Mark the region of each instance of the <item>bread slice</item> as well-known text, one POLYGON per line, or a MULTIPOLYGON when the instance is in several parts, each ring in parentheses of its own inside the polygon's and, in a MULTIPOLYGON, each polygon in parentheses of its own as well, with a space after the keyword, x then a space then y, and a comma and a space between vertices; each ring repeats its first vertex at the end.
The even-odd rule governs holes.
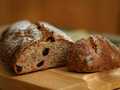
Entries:
POLYGON ((23 21, 22 21, 15 23, 8 28, 2 35, 2 37, 0 40, 0 61, 12 67, 16 74, 21 74, 39 70, 43 70, 49 68, 64 65, 66 62, 66 57, 67 51, 69 47, 73 42, 72 39, 63 32, 60 30, 49 24, 39 22, 38 24, 33 24, 29 21, 25 21, 27 20, 23 21), (54 28, 49 28, 49 27, 53 27, 54 28))

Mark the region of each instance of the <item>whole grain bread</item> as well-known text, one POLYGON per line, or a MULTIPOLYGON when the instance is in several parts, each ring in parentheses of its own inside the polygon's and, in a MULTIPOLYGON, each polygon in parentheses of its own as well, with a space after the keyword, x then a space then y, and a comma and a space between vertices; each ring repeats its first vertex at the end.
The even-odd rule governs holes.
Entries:
POLYGON ((10 66, 16 73, 17 74, 21 74, 30 72, 35 71, 42 70, 54 67, 65 65, 66 61, 66 56, 69 46, 71 46, 73 43, 72 39, 59 29, 45 22, 39 22, 36 24, 29 22, 31 21, 23 20, 25 21, 21 21, 14 23, 4 31, 1 38, 0 39, 0 61, 5 64, 10 66), (53 28, 50 28, 51 27, 53 28))
POLYGON ((92 35, 87 39, 83 39, 79 40, 69 48, 68 62, 68 68, 70 71, 81 72, 96 72, 108 70, 113 69, 120 67, 120 49, 112 43, 106 38, 100 35, 92 35))

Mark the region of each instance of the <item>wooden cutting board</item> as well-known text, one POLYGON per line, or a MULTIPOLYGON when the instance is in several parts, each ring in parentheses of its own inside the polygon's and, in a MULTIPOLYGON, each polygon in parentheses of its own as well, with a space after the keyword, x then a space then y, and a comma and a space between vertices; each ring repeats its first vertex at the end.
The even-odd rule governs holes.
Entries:
MULTIPOLYGON (((113 70, 104 72, 94 73, 79 73, 69 72, 66 67, 63 67, 41 71, 30 73, 23 75, 14 75, 8 68, 1 65, 0 66, 0 90, 120 90, 120 68, 113 70)), ((0 31, 2 32, 5 27, 1 27, 0 31)))

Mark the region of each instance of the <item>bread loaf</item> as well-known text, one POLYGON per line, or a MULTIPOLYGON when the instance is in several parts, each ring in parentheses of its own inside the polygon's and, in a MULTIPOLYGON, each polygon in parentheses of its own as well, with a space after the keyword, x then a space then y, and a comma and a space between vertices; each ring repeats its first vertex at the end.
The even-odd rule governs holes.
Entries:
POLYGON ((109 41, 108 39, 100 35, 92 35, 87 39, 83 39, 79 40, 74 44, 73 44, 69 50, 68 61, 68 69, 72 71, 79 72, 96 72, 108 70, 113 69, 120 67, 120 49, 109 41))
POLYGON ((42 70, 54 67, 61 66, 65 64, 66 64, 66 56, 69 46, 71 46, 73 42, 71 38, 66 35, 65 33, 51 25, 47 23, 43 22, 39 22, 36 24, 34 24, 29 21, 25 20, 26 21, 20 21, 13 24, 2 34, 2 38, 0 40, 0 58, 1 62, 6 64, 10 66, 16 73, 17 74, 21 74, 30 72, 35 71, 42 70))

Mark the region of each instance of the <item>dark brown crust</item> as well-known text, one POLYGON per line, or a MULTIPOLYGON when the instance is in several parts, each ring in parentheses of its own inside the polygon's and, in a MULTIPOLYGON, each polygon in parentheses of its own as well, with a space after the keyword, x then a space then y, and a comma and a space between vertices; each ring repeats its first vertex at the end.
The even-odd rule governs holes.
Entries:
POLYGON ((48 39, 51 35, 53 38, 54 36, 54 40, 61 39, 67 40, 71 42, 74 42, 72 39, 63 32, 57 28, 52 25, 48 24, 50 23, 42 22, 37 22, 36 24, 41 32, 41 30, 42 30, 45 36, 46 39, 46 36, 48 39), (48 38, 47 35, 48 36, 49 36, 48 38), (46 32, 47 32, 47 33, 46 34, 46 32))
MULTIPOLYGON (((13 58, 15 53, 20 49, 20 46, 19 45, 15 47, 11 47, 9 44, 9 43, 0 42, 0 57, 1 63, 8 64, 10 64, 14 62, 13 58)), ((10 42, 10 43, 15 44, 14 42, 10 42)))
POLYGON ((0 42, 4 41, 4 40, 6 37, 6 32, 7 34, 10 27, 7 27, 5 31, 3 31, 0 37, 1 37, 0 40, 0 42))
POLYGON ((48 31, 43 25, 41 26, 37 24, 38 27, 42 27, 41 28, 37 28, 42 32, 43 36, 42 41, 47 41, 48 38, 52 36, 53 36, 53 32, 48 32, 48 31))
POLYGON ((108 70, 120 67, 120 52, 118 47, 117 49, 117 47, 110 44, 110 41, 103 37, 99 35, 95 35, 91 36, 91 37, 87 39, 83 39, 78 41, 73 45, 72 46, 69 50, 68 61, 68 66, 69 70, 77 72, 94 72, 108 70))

